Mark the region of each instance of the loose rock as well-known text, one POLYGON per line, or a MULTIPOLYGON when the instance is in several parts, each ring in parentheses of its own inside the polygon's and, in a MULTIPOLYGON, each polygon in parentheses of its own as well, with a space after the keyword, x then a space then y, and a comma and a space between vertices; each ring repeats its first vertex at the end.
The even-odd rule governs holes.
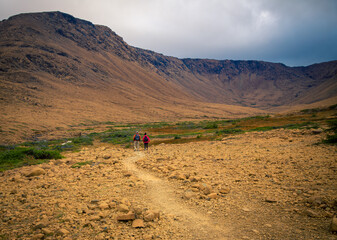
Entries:
POLYGON ((135 215, 134 213, 130 211, 131 212, 129 212, 126 214, 122 214, 117 216, 117 220, 120 221, 126 221, 133 220, 135 219, 135 215))
POLYGON ((331 221, 330 227, 330 231, 335 232, 337 232, 337 216, 334 216, 331 221))
POLYGON ((46 173, 44 169, 37 167, 34 168, 26 174, 26 177, 31 177, 38 176, 42 175, 46 173))
POLYGON ((135 219, 132 224, 132 227, 137 228, 144 228, 145 227, 144 222, 142 219, 135 219))

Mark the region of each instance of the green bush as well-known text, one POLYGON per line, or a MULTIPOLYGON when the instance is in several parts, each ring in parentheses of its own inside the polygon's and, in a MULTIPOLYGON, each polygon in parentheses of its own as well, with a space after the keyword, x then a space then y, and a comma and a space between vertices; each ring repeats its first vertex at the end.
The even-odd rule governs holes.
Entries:
POLYGON ((326 123, 328 123, 330 127, 328 130, 328 131, 332 131, 334 133, 331 135, 327 135, 326 139, 323 140, 324 143, 328 143, 335 144, 337 143, 337 119, 333 119, 335 120, 330 120, 326 123))
POLYGON ((218 128, 218 124, 215 122, 209 122, 202 128, 207 129, 217 129, 218 128))
POLYGON ((337 142, 337 135, 336 133, 332 135, 327 135, 326 139, 322 141, 325 143, 327 143, 336 144, 337 142))

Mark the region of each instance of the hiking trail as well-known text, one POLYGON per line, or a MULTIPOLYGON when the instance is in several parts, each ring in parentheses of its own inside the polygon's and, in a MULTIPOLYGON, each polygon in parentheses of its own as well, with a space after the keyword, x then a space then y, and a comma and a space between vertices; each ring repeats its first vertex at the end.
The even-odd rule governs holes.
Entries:
POLYGON ((222 240, 229 239, 229 227, 216 221, 211 219, 206 212, 204 213, 195 207, 187 206, 175 193, 177 187, 172 185, 172 183, 167 180, 159 178, 146 171, 141 169, 136 166, 135 162, 146 155, 142 152, 136 152, 134 156, 126 158, 124 161, 124 165, 127 170, 130 171, 143 181, 146 186, 147 192, 142 193, 145 200, 150 202, 157 208, 161 210, 164 214, 173 216, 176 221, 172 222, 181 230, 181 234, 183 234, 184 239, 224 239, 222 240))

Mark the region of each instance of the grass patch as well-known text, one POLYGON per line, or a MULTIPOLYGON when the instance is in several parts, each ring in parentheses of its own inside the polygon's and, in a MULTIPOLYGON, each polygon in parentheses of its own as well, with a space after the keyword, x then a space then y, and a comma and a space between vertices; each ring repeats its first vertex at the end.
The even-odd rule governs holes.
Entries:
POLYGON ((100 134, 98 134, 98 138, 101 142, 105 142, 115 144, 127 144, 131 142, 132 142, 132 138, 135 133, 136 129, 132 128, 128 128, 130 129, 120 129, 122 130, 116 129, 112 129, 100 134))
POLYGON ((224 134, 236 134, 245 132, 241 129, 234 128, 230 128, 228 129, 222 129, 215 132, 219 135, 224 134))
POLYGON ((218 128, 218 124, 215 122, 209 122, 202 128, 205 129, 217 129, 218 128))
POLYGON ((252 131, 268 131, 278 128, 276 127, 267 126, 265 127, 258 127, 251 130, 252 131))
POLYGON ((19 167, 27 165, 33 165, 45 162, 50 159, 58 159, 62 158, 62 156, 59 151, 53 150, 40 150, 33 148, 14 147, 16 148, 9 149, 3 150, 5 149, 1 148, 0 157, 0 171, 2 171, 19 167))

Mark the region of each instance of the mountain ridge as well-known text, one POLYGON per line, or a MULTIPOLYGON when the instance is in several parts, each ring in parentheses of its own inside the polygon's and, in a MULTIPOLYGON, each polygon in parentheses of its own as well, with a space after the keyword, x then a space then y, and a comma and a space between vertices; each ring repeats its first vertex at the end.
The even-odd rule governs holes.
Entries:
POLYGON ((336 97, 337 89, 337 61, 328 62, 304 67, 288 67, 283 64, 258 61, 245 61, 198 59, 179 59, 128 45, 125 41, 108 27, 91 23, 61 12, 42 12, 16 15, 0 22, 0 110, 4 113, 1 117, 0 135, 9 136, 18 134, 22 137, 31 135, 34 129, 53 129, 81 122, 100 121, 140 122, 155 121, 173 121, 190 119, 243 117, 271 112, 275 107, 302 104, 310 104, 336 97))

